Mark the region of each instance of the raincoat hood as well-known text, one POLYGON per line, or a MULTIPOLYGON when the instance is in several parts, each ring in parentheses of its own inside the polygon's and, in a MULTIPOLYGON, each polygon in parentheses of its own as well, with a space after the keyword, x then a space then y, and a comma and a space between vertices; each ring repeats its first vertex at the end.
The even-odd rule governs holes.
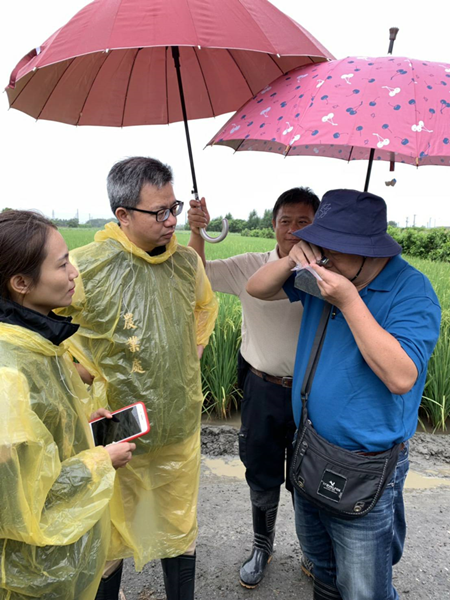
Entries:
POLYGON ((72 335, 78 330, 78 326, 71 323, 72 319, 69 317, 63 317, 51 312, 46 316, 34 310, 24 307, 13 301, 0 297, 0 323, 5 323, 22 327, 37 333, 53 344, 57 346, 72 335))
POLYGON ((96 233, 94 239, 97 242, 101 242, 110 239, 116 240, 128 252, 141 258, 151 264, 160 264, 164 262, 169 258, 177 251, 178 243, 175 235, 173 235, 164 252, 158 255, 152 256, 129 240, 129 239, 120 227, 115 223, 111 222, 106 224, 103 230, 96 233))

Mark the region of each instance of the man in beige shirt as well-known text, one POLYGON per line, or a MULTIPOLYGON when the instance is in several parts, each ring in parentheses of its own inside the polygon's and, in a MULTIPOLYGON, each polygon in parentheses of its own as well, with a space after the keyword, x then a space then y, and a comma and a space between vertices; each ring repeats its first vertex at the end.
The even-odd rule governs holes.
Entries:
POLYGON ((238 364, 239 384, 244 393, 241 408, 242 424, 239 435, 239 447, 240 457, 246 468, 246 478, 250 488, 254 536, 252 553, 240 568, 240 582, 244 587, 255 588, 262 580, 266 566, 272 557, 276 518, 281 486, 286 479, 286 488, 292 492, 290 481, 285 475, 289 469, 295 425, 293 418, 291 402, 292 377, 302 312, 302 307, 283 299, 271 303, 251 297, 246 291, 247 280, 263 265, 287 256, 298 240, 292 233, 311 224, 320 201, 309 188, 294 188, 283 193, 274 205, 272 221, 277 241, 276 249, 263 253, 247 253, 222 260, 206 261, 203 241, 198 230, 210 222, 205 200, 192 201, 188 216, 191 232, 189 244, 200 255, 214 291, 228 293, 239 297, 242 305, 242 341, 238 364))

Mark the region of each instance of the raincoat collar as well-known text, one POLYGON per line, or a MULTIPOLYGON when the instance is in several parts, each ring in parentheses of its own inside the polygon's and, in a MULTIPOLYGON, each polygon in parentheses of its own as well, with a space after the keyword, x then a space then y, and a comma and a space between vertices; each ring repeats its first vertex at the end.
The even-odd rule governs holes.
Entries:
POLYGON ((158 255, 152 256, 131 242, 125 234, 116 223, 110 223, 106 224, 104 229, 96 233, 94 239, 96 242, 100 242, 112 239, 120 243, 125 250, 130 253, 141 258, 147 262, 153 264, 159 264, 166 261, 169 258, 176 252, 178 244, 175 234, 173 235, 164 252, 158 255))
POLYGON ((22 327, 38 334, 56 346, 58 346, 77 331, 79 326, 71 323, 71 317, 63 317, 51 312, 46 316, 38 312, 20 305, 10 300, 0 297, 0 323, 22 327))

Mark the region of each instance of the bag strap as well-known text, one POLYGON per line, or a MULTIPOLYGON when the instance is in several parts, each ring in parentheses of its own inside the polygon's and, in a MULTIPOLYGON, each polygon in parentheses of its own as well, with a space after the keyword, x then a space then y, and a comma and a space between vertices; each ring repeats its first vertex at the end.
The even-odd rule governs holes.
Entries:
POLYGON ((301 396, 303 407, 303 423, 305 423, 307 418, 307 402, 318 363, 323 344, 332 306, 327 302, 325 302, 321 317, 317 329, 303 381, 301 391, 301 396))

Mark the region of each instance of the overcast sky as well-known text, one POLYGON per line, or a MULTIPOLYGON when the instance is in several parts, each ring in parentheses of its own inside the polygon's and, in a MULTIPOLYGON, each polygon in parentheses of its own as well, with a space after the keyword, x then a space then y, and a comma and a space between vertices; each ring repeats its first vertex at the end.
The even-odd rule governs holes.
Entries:
MULTIPOLYGON (((8 110, 7 95, 3 94, 0 100, 1 172, 2 189, 0 207, 35 208, 50 216, 73 217, 78 213, 82 222, 90 217, 108 217, 110 213, 104 180, 113 163, 127 156, 138 155, 154 156, 172 165, 175 175, 175 191, 178 199, 190 199, 191 180, 182 125, 123 128, 76 127, 43 121, 36 122, 30 117, 15 110, 8 110)), ((231 115, 190 123, 200 194, 206 196, 212 217, 231 212, 235 218, 246 218, 254 207, 261 215, 266 208, 271 208, 280 192, 297 185, 309 185, 320 197, 329 189, 343 187, 360 189, 364 186, 366 162, 356 161, 351 163, 327 158, 281 156, 259 152, 234 152, 226 147, 202 148, 231 115)), ((381 56, 387 53, 390 26, 400 27, 394 55, 449 63, 447 0, 435 0, 421 4, 407 0, 379 0, 370 4, 346 0, 322 0, 318 2, 298 0, 272 0, 273 4, 304 26, 338 58, 354 55, 381 56)), ((370 190, 384 197, 388 205, 388 217, 404 226, 407 218, 418 225, 450 225, 450 167, 429 166, 418 168, 398 164, 393 175, 387 162, 379 162, 373 167, 370 190), (384 185, 393 176, 398 180, 395 188, 384 185)), ((19 60, 34 47, 38 46, 85 5, 87 0, 4 0, 0 5, 0 84, 5 88, 11 71, 19 60)))

